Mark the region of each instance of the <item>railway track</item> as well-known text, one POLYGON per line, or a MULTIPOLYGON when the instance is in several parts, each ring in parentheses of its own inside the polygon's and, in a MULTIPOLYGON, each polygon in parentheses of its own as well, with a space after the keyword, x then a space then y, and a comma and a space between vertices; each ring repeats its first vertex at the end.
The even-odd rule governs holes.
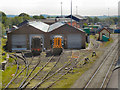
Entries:
POLYGON ((71 67, 69 67, 67 71, 60 76, 58 77, 60 78, 58 78, 52 83, 48 86, 45 88, 50 88, 51 87, 64 76, 70 72, 72 70, 73 70, 78 63, 80 61, 78 61, 80 56, 80 54, 77 60, 76 58, 74 65, 71 67))
MULTIPOLYGON (((59 66, 60 62, 62 59, 61 57, 61 59, 59 62, 60 56, 59 59, 56 60, 56 62, 50 70, 45 74, 44 73, 44 77, 39 78, 40 82, 38 80, 38 83, 34 85, 33 84, 35 82, 31 82, 31 85, 30 85, 29 84, 28 87, 25 86, 28 86, 26 84, 23 85, 22 90, 24 88, 26 88, 24 87, 29 88, 35 89, 40 88, 50 88, 52 86, 64 76, 72 70, 73 70, 73 69, 79 62, 80 59, 81 61, 81 56, 83 55, 79 54, 78 55, 77 59, 75 55, 75 57, 72 56, 72 53, 71 54, 71 58, 70 56, 69 60, 66 60, 67 62, 66 61, 64 65, 62 61, 62 66, 59 66), (33 87, 29 87, 30 86, 32 86, 33 87), (45 84, 48 83, 50 84, 45 84)), ((88 52, 84 53, 85 56, 89 51, 86 51, 88 52)), ((63 58, 64 55, 62 55, 63 58)), ((40 74, 39 76, 41 76, 40 74)))
MULTIPOLYGON (((49 74, 52 70, 55 67, 53 66, 53 68, 48 72, 47 76, 48 75, 47 77, 46 76, 38 84, 31 88, 34 90, 34 89, 37 89, 39 87, 42 86, 42 84, 50 82, 50 81, 54 81, 54 82, 50 83, 49 86, 47 85, 47 87, 46 86, 44 88, 47 88, 53 85, 55 83, 61 78, 71 70, 73 69, 73 67, 72 64, 74 64, 77 61, 77 59, 75 59, 74 60, 72 58, 68 60, 68 62, 64 64, 63 66, 58 69, 55 72, 50 75, 49 74), (68 70, 65 70, 65 68, 68 68, 68 70), (66 72, 66 71, 68 71, 66 72), (54 80, 55 80, 55 81, 54 80)), ((56 65, 55 65, 56 66, 56 65)), ((43 87, 42 87, 43 88, 43 87)))
POLYGON ((113 44, 111 49, 110 49, 108 54, 104 57, 104 59, 100 65, 96 70, 89 80, 84 87, 84 90, 87 88, 102 88, 107 77, 109 72, 110 71, 113 64, 117 54, 116 55, 117 47, 117 41, 115 41, 115 44, 113 44), (109 66, 111 67, 107 67, 107 68, 106 70, 106 66, 110 65, 109 66), (113 62, 111 58, 112 58, 114 59, 113 62))
POLYGON ((15 52, 15 54, 11 54, 10 57, 14 59, 17 65, 16 71, 13 77, 7 85, 6 85, 4 89, 6 89, 19 77, 25 70, 32 62, 33 60, 33 56, 32 59, 28 64, 28 66, 25 64, 27 64, 25 60, 25 59, 18 55, 17 56, 15 52), (25 65, 25 67, 21 67, 21 71, 20 68, 19 65, 20 67, 20 62, 17 62, 22 60, 25 65), (18 59, 19 57, 19 61, 18 59), (18 71, 19 71, 19 72, 18 73, 18 71))
POLYGON ((56 67, 60 59, 63 54, 63 52, 55 61, 55 63, 50 70, 49 72, 48 70, 48 72, 43 75, 38 75, 41 73, 43 73, 41 72, 45 70, 44 69, 48 67, 51 62, 54 63, 53 60, 54 62, 54 57, 56 56, 53 56, 42 66, 43 67, 39 69, 36 74, 35 73, 33 77, 32 77, 21 87, 19 88, 27 88, 28 85, 29 87, 29 85, 32 81, 34 79, 38 76, 43 76, 43 78, 41 77, 38 78, 42 80, 43 80, 47 79, 45 78, 49 76, 48 75, 52 73, 51 71, 54 70, 52 69, 56 67))
MULTIPOLYGON (((70 71, 74 69, 74 68, 79 62, 80 56, 81 56, 79 53, 77 58, 73 58, 73 56, 71 56, 71 57, 68 61, 68 62, 63 65, 54 71, 55 72, 50 74, 51 73, 49 72, 54 72, 52 71, 53 69, 54 68, 57 68, 53 66, 53 67, 51 70, 50 68, 50 71, 43 77, 45 78, 42 78, 40 82, 38 82, 34 87, 33 85, 32 90, 39 88, 50 88, 51 87, 64 76, 70 72, 70 71)), ((56 64, 54 65, 56 66, 56 64)))
POLYGON ((25 88, 29 83, 30 85, 30 81, 32 81, 40 72, 41 71, 45 68, 43 67, 47 67, 45 66, 52 60, 53 56, 52 56, 44 66, 37 71, 37 73, 35 73, 33 77, 30 79, 22 86, 19 88, 25 88))
POLYGON ((10 57, 14 59, 17 65, 16 71, 14 75, 15 77, 17 75, 19 68, 19 62, 17 60, 17 56, 16 58, 10 55, 10 57))
MULTIPOLYGON (((34 67, 32 71, 28 74, 27 78, 25 78, 19 87, 20 89, 27 88, 27 87, 31 82, 34 78, 35 80, 35 78, 38 74, 39 77, 39 73, 43 71, 42 70, 46 67, 47 67, 47 65, 51 62, 55 61, 54 60, 53 57, 54 59, 53 55, 45 64, 46 65, 41 66, 43 67, 41 68, 36 72, 38 73, 35 73, 31 78, 30 76, 35 69, 38 65, 38 64, 34 67), (53 61, 52 60, 53 58, 53 61)), ((62 66, 64 67, 59 66, 57 67, 58 62, 59 63, 61 56, 63 56, 63 54, 61 54, 56 60, 55 64, 54 64, 50 70, 51 71, 48 71, 45 75, 44 73, 44 77, 40 80, 44 81, 42 83, 44 82, 52 76, 54 76, 54 74, 62 70, 64 68, 70 64, 70 62, 64 65, 62 66), (54 73, 52 72, 54 71, 56 70, 56 72, 54 73), (60 67, 59 69, 57 68, 60 67)), ((70 60, 69 59, 69 61, 70 61, 70 60)), ((72 61, 71 62, 72 64, 72 61)))
MULTIPOLYGON (((47 58, 49 59, 45 61, 44 58, 41 58, 41 55, 40 55, 36 57, 32 56, 31 62, 28 58, 27 59, 24 55, 24 53, 18 54, 20 55, 15 54, 11 55, 10 56, 15 58, 16 62, 16 64, 21 65, 17 62, 19 57, 20 60, 18 61, 22 61, 24 64, 24 68, 22 64, 21 68, 22 69, 18 69, 18 65, 16 69, 16 74, 14 76, 6 86, 5 89, 9 88, 10 87, 12 86, 10 85, 15 85, 14 83, 18 84, 17 85, 16 88, 20 89, 29 88, 35 89, 41 87, 39 88, 43 87, 46 88, 50 88, 52 86, 64 76, 72 70, 73 70, 73 69, 78 63, 81 58, 80 56, 85 55, 89 52, 88 50, 84 55, 78 54, 76 59, 76 55, 74 58, 72 52, 70 52, 71 54, 69 58, 64 55, 64 51, 60 56, 52 56, 47 58), (45 84, 49 82, 51 82, 50 84, 44 87, 45 84), (37 82, 34 84, 32 83, 37 82), (26 73, 26 74, 23 73, 27 72, 26 73), (36 59, 37 57, 37 61, 36 59), (19 72, 17 71, 19 70, 19 72), (65 58, 67 59, 64 59, 65 58)), ((79 54, 79 51, 78 52, 79 54)))

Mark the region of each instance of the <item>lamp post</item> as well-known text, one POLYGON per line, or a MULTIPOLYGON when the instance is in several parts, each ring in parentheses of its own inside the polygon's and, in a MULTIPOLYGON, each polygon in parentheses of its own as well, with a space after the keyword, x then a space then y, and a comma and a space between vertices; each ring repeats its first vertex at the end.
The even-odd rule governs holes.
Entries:
POLYGON ((71 27, 72 25, 72 0, 71 1, 71 27))

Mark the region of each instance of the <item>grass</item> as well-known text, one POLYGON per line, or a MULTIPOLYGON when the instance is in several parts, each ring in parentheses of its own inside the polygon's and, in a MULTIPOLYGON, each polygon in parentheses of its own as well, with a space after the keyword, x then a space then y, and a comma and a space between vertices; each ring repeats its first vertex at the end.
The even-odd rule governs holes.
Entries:
POLYGON ((91 40, 92 39, 95 39, 95 35, 90 35, 91 40))
POLYGON ((86 44, 86 48, 87 48, 89 44, 87 42, 86 44))
POLYGON ((2 70, 0 70, 0 90, 2 87, 2 70))
POLYGON ((2 72, 2 79, 3 89, 4 87, 12 78, 13 77, 12 74, 16 74, 15 73, 17 66, 18 65, 13 65, 15 66, 8 66, 4 72, 2 72))
MULTIPOLYGON (((1 89, 3 84, 3 88, 5 84, 6 85, 12 78, 12 76, 11 75, 15 73, 17 66, 15 65, 11 66, 10 64, 9 67, 8 65, 5 71, 0 70, 0 81, 2 82, 2 86, 0 83, 0 87, 1 89)), ((0 55, 1 59, 0 57, 0 63, 2 63, 5 59, 6 61, 7 54, 11 54, 5 51, 4 50, 3 48, 6 44, 7 39, 2 38, 1 41, 0 51, 0 55), (4 54, 4 55, 1 54, 5 53, 4 54)), ((9 58, 8 61, 9 63, 8 64, 13 62, 14 60, 11 58, 9 58)))
POLYGON ((97 34, 95 35, 90 35, 90 39, 95 39, 98 38, 99 35, 97 34), (97 38, 95 38, 95 37, 96 37, 97 38))
POLYGON ((5 46, 7 39, 3 39, 2 37, 1 42, 0 51, 0 55, 1 59, 0 57, 0 63, 4 61, 7 55, 8 54, 4 51, 3 46, 5 46), (5 53, 4 57, 3 55, 2 57, 2 53, 5 53))
MULTIPOLYGON (((4 56, 2 56, 2 53, 6 51, 3 50, 3 47, 5 44, 7 40, 2 38, 0 41, 1 41, 0 50, 0 66, 1 64, 4 60, 6 57, 6 52, 4 56)), ((0 88, 2 88, 2 78, 3 80, 2 75, 2 70, 0 70, 0 88)))
MULTIPOLYGON (((106 42, 102 42, 101 45, 102 49, 103 48, 107 47, 110 43, 113 43, 113 39, 111 37, 110 40, 106 42)), ((90 35, 91 40, 92 39, 95 39, 98 38, 99 35, 97 34, 95 35, 90 35), (96 37, 97 38, 95 38, 95 37, 96 37)))
MULTIPOLYGON (((0 57, 0 63, 4 61, 5 59, 6 61, 7 54, 11 54, 8 52, 4 51, 3 47, 7 44, 6 43, 7 39, 3 39, 2 37, 1 41, 2 41, 0 48, 0 55, 1 59, 0 57), (4 55, 1 54, 5 53, 4 54, 4 55)), ((8 60, 10 63, 14 61, 12 60, 14 59, 10 58, 8 60)))

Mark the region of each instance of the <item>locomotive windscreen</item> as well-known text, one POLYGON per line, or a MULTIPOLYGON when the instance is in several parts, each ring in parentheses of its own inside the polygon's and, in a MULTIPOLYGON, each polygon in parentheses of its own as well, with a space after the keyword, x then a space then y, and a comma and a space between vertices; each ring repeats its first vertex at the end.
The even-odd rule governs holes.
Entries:
POLYGON ((32 40, 32 48, 40 48, 41 46, 41 38, 39 37, 33 37, 32 40))

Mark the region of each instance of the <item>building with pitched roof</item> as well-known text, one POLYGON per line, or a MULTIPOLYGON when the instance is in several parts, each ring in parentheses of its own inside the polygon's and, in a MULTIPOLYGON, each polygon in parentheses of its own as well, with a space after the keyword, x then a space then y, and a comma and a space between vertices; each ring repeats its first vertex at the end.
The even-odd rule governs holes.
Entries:
MULTIPOLYGON (((75 25, 80 27, 78 28, 83 28, 85 22, 86 23, 87 23, 87 19, 85 17, 78 15, 72 15, 72 19, 75 20, 77 25, 75 25)), ((71 18, 71 15, 67 15, 69 16, 66 16, 66 18, 71 18)))
POLYGON ((99 31, 99 35, 98 39, 102 41, 103 39, 103 35, 104 35, 108 38, 110 38, 110 34, 111 34, 109 30, 105 28, 104 28, 99 31))
POLYGON ((69 25, 64 22, 57 22, 53 24, 50 25, 42 22, 40 21, 30 21, 28 22, 27 23, 27 24, 21 26, 17 29, 8 33, 7 36, 8 34, 8 49, 9 51, 18 50, 31 50, 31 46, 32 42, 31 41, 33 36, 41 36, 43 40, 43 48, 50 49, 51 47, 51 42, 54 36, 57 35, 61 35, 63 38, 65 43, 64 48, 69 49, 74 49, 72 48, 78 49, 85 48, 85 43, 86 39, 85 32, 80 29, 74 27, 69 25))

